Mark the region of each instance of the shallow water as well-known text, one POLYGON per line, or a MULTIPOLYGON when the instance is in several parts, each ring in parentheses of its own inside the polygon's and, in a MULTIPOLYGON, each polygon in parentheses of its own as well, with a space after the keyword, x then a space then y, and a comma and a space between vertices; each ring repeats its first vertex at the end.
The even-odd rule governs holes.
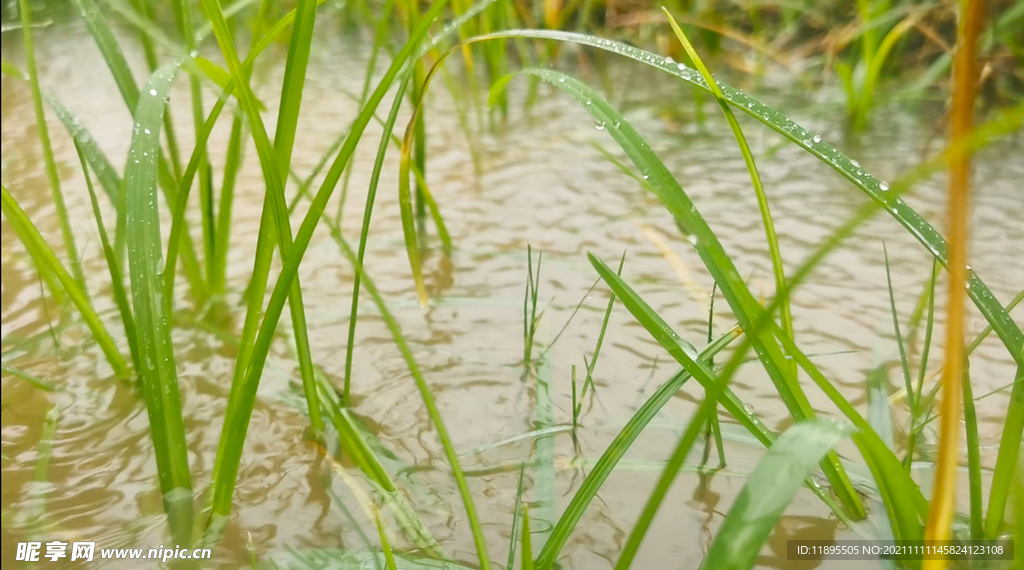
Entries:
MULTIPOLYGON (((428 107, 429 179, 456 248, 443 256, 432 231, 425 267, 431 307, 418 308, 401 239, 394 148, 383 176, 367 254, 367 270, 385 296, 423 369, 457 449, 468 450, 533 429, 534 384, 522 381, 522 307, 528 244, 542 255, 540 344, 550 343, 585 296, 582 307, 546 355, 557 424, 571 421, 570 374, 593 350, 609 293, 603 286, 586 293, 597 277, 585 256, 590 251, 611 264, 626 251, 624 278, 686 339, 701 347, 706 337, 710 278, 661 205, 599 153, 594 142, 621 158, 613 142, 572 100, 543 88, 537 105, 524 113, 525 82, 516 80, 510 119, 493 130, 473 128, 468 142, 449 92, 438 81, 428 107)), ((140 395, 116 378, 81 324, 57 323, 57 309, 44 297, 29 258, 6 221, 2 224, 2 325, 4 361, 64 388, 47 394, 6 373, 3 378, 3 565, 13 563, 15 543, 27 539, 96 540, 98 547, 154 547, 168 542, 145 411, 140 395), (46 484, 33 482, 45 415, 52 405, 60 412, 46 484)), ((281 555, 286 548, 363 548, 359 533, 326 491, 336 491, 365 529, 373 529, 348 486, 301 436, 309 420, 286 397, 299 374, 283 339, 273 349, 253 414, 227 536, 214 555, 218 568, 247 564, 250 539, 258 555, 281 555)), ((894 220, 879 216, 829 257, 792 299, 797 340, 850 400, 864 409, 866 371, 888 361, 892 392, 902 386, 888 303, 882 248, 887 245, 899 310, 905 324, 929 273, 930 257, 894 220)), ((757 294, 772 295, 773 280, 754 192, 732 137, 712 104, 705 105, 707 124, 698 126, 690 93, 629 63, 610 62, 618 88, 609 96, 677 176, 757 294)), ((434 495, 413 494, 421 516, 439 541, 459 561, 476 560, 464 511, 416 387, 383 322, 367 297, 361 309, 353 382, 357 414, 434 495)), ((613 315, 595 373, 596 397, 586 399, 577 451, 568 433, 555 435, 557 509, 559 513, 622 424, 677 367, 620 305, 613 315)), ((820 163, 751 121, 743 121, 761 171, 789 271, 867 198, 820 163)), ((562 554, 565 569, 607 568, 613 564, 679 433, 703 394, 688 383, 635 444, 589 508, 562 554)), ((638 556, 637 567, 694 568, 761 453, 723 416, 728 467, 711 478, 685 471, 676 482, 638 556)), ((1024 143, 1019 136, 986 149, 978 156, 971 265, 1005 303, 1024 283, 1018 252, 1024 248, 1024 143)), ((131 121, 96 48, 80 25, 65 24, 36 34, 41 83, 77 113, 117 167, 126 155, 131 121)), ((794 95, 786 77, 780 85, 746 86, 835 144, 878 176, 890 179, 916 163, 935 133, 939 110, 904 108, 880 112, 872 131, 844 138, 837 108, 816 104, 820 94, 794 95)), ((208 485, 235 358, 229 337, 195 326, 195 316, 185 310, 174 338, 194 483, 200 493, 208 485)), ((323 32, 315 44, 292 168, 303 177, 355 115, 356 105, 332 86, 359 92, 366 55, 323 32)), ((353 272, 323 226, 315 235, 300 271, 314 358, 331 380, 341 383, 353 272)), ((50 241, 60 240, 25 83, 5 77, 2 82, 3 182, 50 241)), ((531 453, 530 443, 519 442, 465 458, 464 465, 494 560, 505 560, 520 461, 531 453)), ((68 207, 95 304, 113 331, 119 322, 74 146, 52 116, 50 128, 68 207)), ((237 334, 244 309, 238 303, 252 266, 263 187, 255 152, 249 147, 237 190, 228 276, 237 322, 224 327, 237 334)), ((819 563, 786 561, 786 538, 856 538, 807 490, 800 491, 760 554, 761 568, 816 568, 819 563)), ((751 362, 733 380, 733 389, 771 429, 783 430, 791 423, 766 374, 751 362)), ((975 395, 987 394, 1012 382, 1012 360, 993 334, 970 359, 975 395)), ((354 243, 379 132, 373 124, 355 157, 342 231, 354 243)), ((985 465, 992 466, 1009 393, 1004 391, 977 402, 985 465)), ((944 180, 939 176, 922 184, 906 201, 941 229, 944 180)), ((256 72, 257 93, 273 108, 283 71, 283 45, 256 72)), ((181 80, 172 98, 182 148, 190 148, 187 87, 181 80)), ((24 65, 19 35, 3 34, 3 58, 24 65)), ((223 162, 228 120, 209 144, 215 166, 223 162)), ((721 334, 733 323, 726 304, 719 297, 713 327, 721 334)), ((810 402, 822 413, 835 413, 827 399, 807 381, 810 402)), ((537 479, 528 470, 527 497, 537 502, 537 479)), ((180 285, 177 307, 189 307, 188 285, 180 285)), ((535 530, 544 528, 543 508, 532 509, 535 530)), ((899 407, 897 435, 901 441, 908 415, 899 407)), ((975 311, 968 322, 976 334, 985 324, 975 311)), ((103 567, 136 569, 141 563, 121 561, 103 567)), ((399 547, 410 545, 393 529, 391 536, 399 547)), ((856 462, 860 456, 848 445, 841 450, 856 462)), ((927 493, 928 470, 917 471, 927 493)), ((700 461, 700 443, 688 463, 700 461)))

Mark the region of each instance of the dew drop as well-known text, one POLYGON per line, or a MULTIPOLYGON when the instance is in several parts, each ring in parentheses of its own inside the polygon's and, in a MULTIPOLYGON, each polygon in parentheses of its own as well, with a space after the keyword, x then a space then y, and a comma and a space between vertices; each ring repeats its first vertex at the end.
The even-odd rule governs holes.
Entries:
POLYGON ((565 77, 559 77, 558 81, 560 82, 558 83, 564 83, 565 81, 565 77))
POLYGON ((855 167, 859 168, 861 166, 859 162, 855 160, 851 159, 851 164, 855 167))
POLYGON ((148 129, 144 129, 144 133, 147 134, 151 134, 151 130, 147 128, 148 129))
POLYGON ((153 96, 157 96, 158 94, 157 90, 151 88, 149 92, 150 95, 153 96))
POLYGON ((820 143, 822 139, 820 135, 815 134, 812 139, 814 143, 820 143))
POLYGON ((687 236, 687 241, 689 241, 692 245, 696 246, 698 243, 698 238, 695 234, 691 234, 687 236))
POLYGON ((597 120, 599 121, 595 121, 595 128, 598 130, 604 130, 605 126, 605 122, 601 120, 597 120))
POLYGON ((888 191, 890 187, 889 187, 888 183, 883 181, 879 185, 879 189, 883 192, 884 192, 888 191))

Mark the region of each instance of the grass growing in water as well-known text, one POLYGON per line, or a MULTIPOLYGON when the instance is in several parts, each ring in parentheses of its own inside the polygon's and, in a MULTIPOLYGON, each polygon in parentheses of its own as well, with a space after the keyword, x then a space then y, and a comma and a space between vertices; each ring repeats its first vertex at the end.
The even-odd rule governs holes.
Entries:
MULTIPOLYGON (((916 180, 952 161, 963 179, 970 150, 1024 124, 1024 109, 1013 108, 997 123, 972 131, 962 94, 956 97, 955 133, 950 151, 891 185, 874 178, 818 136, 739 91, 715 81, 678 23, 668 20, 694 68, 611 40, 554 30, 503 30, 472 37, 474 18, 491 18, 510 7, 499 2, 452 6, 457 19, 429 43, 425 38, 446 4, 439 0, 421 13, 417 3, 403 4, 409 36, 374 89, 364 88, 359 114, 334 151, 336 155, 293 236, 285 191, 319 2, 303 0, 264 34, 255 33, 245 61, 237 55, 229 12, 216 0, 204 0, 203 8, 228 70, 189 55, 197 40, 189 4, 174 3, 184 44, 169 40, 176 59, 156 69, 140 91, 101 12, 91 1, 76 1, 136 121, 124 183, 111 179, 109 164, 53 100, 49 101, 75 140, 83 167, 94 170, 119 216, 113 244, 108 240, 88 173, 86 178, 118 308, 148 412, 160 484, 173 535, 185 544, 200 537, 215 542, 231 513, 238 472, 257 389, 286 302, 290 311, 311 440, 337 439, 366 477, 384 491, 378 497, 427 556, 447 558, 410 507, 393 498, 403 492, 362 438, 348 412, 359 286, 370 295, 405 360, 435 430, 462 500, 480 569, 492 564, 470 486, 433 395, 398 324, 363 268, 375 193, 401 103, 408 90, 416 105, 402 140, 399 193, 405 243, 420 304, 431 302, 422 274, 423 221, 427 207, 438 212, 427 188, 423 98, 445 59, 457 51, 470 66, 475 44, 483 43, 493 70, 512 66, 495 60, 494 45, 532 40, 580 44, 625 56, 712 94, 723 110, 750 173, 771 257, 776 290, 768 308, 760 304, 682 186, 623 116, 586 84, 549 68, 530 68, 517 72, 536 82, 545 81, 577 101, 618 143, 691 243, 738 320, 737 326, 699 350, 681 337, 630 287, 620 262, 617 273, 592 254, 588 259, 612 293, 592 357, 585 359, 581 393, 572 410, 573 430, 577 429, 583 397, 593 390, 593 375, 612 311, 619 302, 682 367, 645 402, 612 442, 559 515, 554 504, 553 419, 547 392, 553 384, 544 355, 535 358, 541 265, 530 265, 524 311, 524 369, 536 379, 535 474, 542 480, 531 511, 521 483, 513 512, 510 554, 520 539, 520 568, 552 569, 591 501, 657 412, 692 376, 705 389, 705 399, 678 442, 615 567, 627 568, 699 433, 720 406, 768 450, 727 515, 703 564, 709 568, 747 568, 788 502, 803 482, 842 520, 854 523, 867 514, 846 467, 831 449, 849 434, 862 454, 896 538, 940 536, 952 516, 948 483, 939 486, 929 504, 908 472, 914 449, 900 459, 875 418, 866 421, 796 344, 788 298, 818 264, 871 215, 884 210, 906 227, 953 275, 953 298, 968 292, 1020 367, 1024 337, 978 276, 968 272, 962 253, 966 236, 956 232, 948 243, 898 196, 916 180), (242 168, 241 137, 246 125, 256 147, 266 193, 249 294, 225 421, 213 470, 207 518, 197 524, 171 332, 178 251, 196 308, 204 308, 208 293, 223 294, 233 182, 242 168), (875 201, 842 225, 795 271, 785 275, 765 191, 733 109, 739 109, 823 161, 875 201), (315 364, 306 331, 298 272, 316 226, 324 220, 356 276, 343 385, 339 399, 315 364), (378 148, 357 249, 350 247, 325 209, 378 107, 391 89, 397 93, 378 148), (769 431, 727 386, 751 346, 797 425, 780 435, 769 431), (290 31, 284 83, 272 143, 249 81, 253 62, 274 37, 290 31), (168 93, 180 66, 189 77, 196 142, 184 172, 165 119, 168 93), (206 140, 231 97, 242 109, 234 120, 219 200, 208 167, 206 140), (853 426, 818 419, 797 376, 801 368, 853 426), (463 40, 424 69, 423 56, 456 31, 463 40), (193 182, 198 183, 201 227, 191 228, 185 212, 193 182), (119 244, 127 245, 131 303, 120 282, 119 244), (159 212, 162 193, 173 216, 165 255, 159 212), (204 83, 221 95, 205 119, 199 90, 204 83), (742 341, 721 370, 714 367, 713 357, 742 336, 742 341), (275 246, 283 266, 273 287, 269 280, 275 246), (202 237, 203 248, 191 247, 193 232, 202 237), (826 476, 827 485, 811 477, 817 468, 826 476), (771 496, 773 505, 758 504, 757 496, 771 496), (161 145, 161 130, 168 144, 168 159, 161 145)), ((72 271, 67 271, 5 186, 2 209, 54 295, 67 294, 118 376, 133 374, 85 292, 65 212, 61 230, 72 271)), ((1008 495, 1018 460, 1024 407, 1009 409, 993 475, 987 514, 982 512, 977 424, 972 404, 967 407, 972 535, 994 537, 1002 531, 1008 495)), ((43 94, 33 60, 27 2, 21 0, 29 81, 53 196, 61 196, 42 111, 43 94)), ((925 354, 915 389, 897 315, 892 303, 903 378, 914 424, 925 421, 931 398, 921 398, 925 354)), ((947 433, 959 415, 958 394, 973 403, 970 383, 954 370, 946 375, 941 420, 947 433)), ((427 563, 393 553, 383 519, 377 512, 372 519, 383 550, 370 556, 390 568, 427 563)), ((940 481, 948 481, 956 446, 945 434, 940 450, 940 481)), ((547 22, 557 28, 567 16, 558 3, 548 3, 547 22)), ((934 274, 927 303, 926 351, 933 328, 934 274)), ((1018 373, 1010 399, 1018 403, 1024 393, 1018 373)), ((962 335, 953 328, 947 347, 960 345, 962 335)), ((492 93, 499 93, 509 80, 498 76, 492 93)), ((269 2, 259 3, 258 22, 267 15, 269 2)), ((973 78, 959 58, 954 70, 973 78)), ((962 361, 955 349, 946 362, 962 361)))

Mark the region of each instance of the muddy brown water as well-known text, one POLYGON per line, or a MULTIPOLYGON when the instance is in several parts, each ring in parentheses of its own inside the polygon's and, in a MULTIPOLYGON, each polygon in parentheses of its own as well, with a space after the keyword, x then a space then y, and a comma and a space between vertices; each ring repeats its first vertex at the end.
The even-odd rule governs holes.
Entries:
MULTIPOLYGON (((593 351, 609 292, 601 286, 586 294, 596 277, 585 256, 590 251, 612 264, 626 250, 625 278, 684 337, 700 347, 706 335, 710 278, 661 205, 601 155, 595 142, 621 157, 611 139, 570 98, 544 89, 532 110, 523 112, 524 82, 512 83, 512 115, 494 130, 472 128, 472 143, 460 128, 454 100, 438 81, 428 107, 429 179, 456 248, 449 257, 440 253, 433 230, 425 267, 431 306, 418 308, 401 239, 395 151, 385 168, 368 248, 368 269, 404 329, 458 450, 468 450, 533 429, 534 383, 522 378, 522 308, 528 244, 542 255, 540 344, 551 342, 582 298, 582 307, 547 355, 556 424, 571 421, 570 375, 593 351)), ((59 312, 44 295, 30 260, 6 220, 2 223, 2 323, 4 362, 52 382, 64 391, 46 393, 11 375, 3 374, 2 565, 14 564, 16 542, 28 540, 95 540, 98 547, 155 547, 169 542, 141 394, 117 380, 78 318, 47 335, 59 312), (46 482, 34 482, 45 415, 52 405, 59 413, 46 482)), ((227 534, 214 553, 214 567, 246 565, 250 543, 259 557, 283 554, 287 548, 364 548, 357 526, 375 537, 350 488, 301 437, 308 421, 287 396, 299 373, 284 339, 272 351, 252 417, 227 534), (352 524, 327 492, 339 495, 360 524, 352 524)), ((866 371, 888 361, 892 392, 902 386, 888 303, 882 247, 887 244, 903 327, 931 268, 928 254, 890 217, 877 217, 831 255, 792 299, 797 339, 844 394, 864 410, 866 371)), ((619 86, 609 95, 687 189, 756 294, 771 295, 774 283, 755 197, 731 135, 709 103, 705 128, 696 123, 690 94, 629 62, 610 63, 619 86)), ((362 305, 354 363, 355 411, 430 493, 412 496, 428 528, 456 559, 472 564, 475 556, 464 510, 416 387, 381 318, 367 298, 362 305)), ((613 314, 595 374, 596 396, 586 398, 577 451, 568 432, 555 435, 557 508, 560 512, 621 425, 677 367, 620 305, 613 314)), ((667 405, 604 485, 562 552, 563 568, 611 568, 666 458, 703 392, 690 383, 667 405)), ((781 249, 789 270, 867 198, 821 164, 752 121, 743 120, 769 195, 781 249)), ((723 415, 728 467, 712 477, 686 470, 678 477, 638 555, 637 567, 695 568, 762 450, 738 436, 742 431, 723 415)), ((1018 135, 986 149, 977 158, 971 265, 1004 303, 1024 284, 1024 187, 1024 143, 1018 135)), ((74 111, 120 169, 130 141, 131 121, 95 46, 80 25, 64 24, 37 32, 41 82, 74 111)), ((844 150, 881 178, 892 178, 916 162, 935 131, 937 109, 912 106, 880 112, 873 128, 859 136, 844 136, 838 107, 823 105, 825 94, 794 95, 787 75, 776 85, 745 85, 844 150)), ((173 332, 194 483, 199 493, 207 488, 228 393, 235 352, 228 338, 184 322, 173 332)), ((361 89, 366 54, 323 32, 315 44, 292 167, 303 176, 354 116, 358 107, 334 88, 361 89)), ((343 378, 352 271, 323 226, 314 237, 300 271, 314 359, 334 382, 343 378)), ((60 238, 25 83, 5 77, 2 81, 3 182, 53 244, 60 238)), ((50 130, 70 215, 95 304, 127 354, 77 157, 70 139, 51 113, 50 130)), ((533 445, 525 440, 463 459, 494 561, 505 559, 518 477, 514 463, 528 457, 533 445)), ((263 186, 254 151, 249 147, 240 177, 231 229, 228 301, 238 318, 227 330, 237 334, 243 312, 239 300, 252 266, 263 186)), ((818 568, 820 561, 786 561, 787 538, 861 538, 802 488, 760 553, 759 567, 790 569, 818 568)), ((765 372, 751 362, 734 378, 733 389, 771 429, 783 430, 791 423, 765 372)), ((379 129, 372 124, 354 162, 342 232, 355 243, 379 129)), ((1014 369, 1006 351, 993 334, 970 359, 976 396, 1011 383, 1014 369)), ((977 401, 984 465, 992 466, 1009 392, 1003 391, 977 401)), ((939 228, 943 217, 943 178, 921 183, 907 201, 939 228)), ((257 93, 268 102, 276 101, 285 48, 281 45, 256 72, 257 93)), ((187 87, 180 81, 171 99, 183 148, 190 148, 187 87)), ((24 65, 19 34, 3 33, 3 58, 24 65)), ((223 120, 210 145, 215 166, 222 164, 229 123, 223 120)), ((819 390, 805 382, 812 404, 824 415, 836 412, 819 390)), ((724 333, 733 321, 721 298, 715 310, 715 331, 724 333)), ((105 561, 104 568, 157 567, 149 561, 105 561)), ((908 415, 897 405, 897 440, 902 442, 908 415)), ((527 470, 527 499, 538 500, 536 476, 527 470)), ((126 39, 134 68, 143 69, 138 48, 126 39)), ((178 286, 178 307, 189 307, 188 286, 178 286)), ((979 333, 985 321, 972 311, 969 329, 979 333)), ((391 525, 391 536, 400 549, 411 544, 391 525)), ((927 491, 930 470, 915 471, 927 491)), ((857 463, 856 450, 844 445, 842 451, 857 463)), ((687 465, 700 461, 700 442, 687 465)))

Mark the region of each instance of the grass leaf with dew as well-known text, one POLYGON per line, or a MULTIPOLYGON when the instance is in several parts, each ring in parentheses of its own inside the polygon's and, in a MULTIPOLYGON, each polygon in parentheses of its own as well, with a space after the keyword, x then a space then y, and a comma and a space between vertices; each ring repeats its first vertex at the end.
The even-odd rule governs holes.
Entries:
MULTIPOLYGON (((77 10, 83 19, 107 66, 130 113, 135 117, 141 95, 140 91, 119 43, 93 0, 74 0, 77 10)), ((182 260, 186 276, 194 296, 201 300, 206 294, 206 285, 196 256, 195 247, 190 234, 185 231, 182 235, 182 260)), ((158 155, 158 180, 171 209, 175 203, 177 196, 177 181, 168 160, 164 157, 163 146, 156 148, 158 155)))
POLYGON ((192 522, 192 488, 184 426, 171 335, 171 325, 161 277, 164 272, 157 187, 161 127, 171 85, 181 63, 172 61, 153 74, 145 87, 147 95, 140 98, 125 177, 127 185, 127 229, 129 236, 128 258, 138 346, 142 367, 139 371, 154 445, 161 488, 172 531, 177 540, 188 543, 192 522))
MULTIPOLYGON (((666 15, 673 31, 715 97, 725 116, 743 157, 747 169, 755 192, 766 236, 766 242, 769 250, 777 292, 785 289, 785 278, 783 262, 766 194, 751 151, 739 124, 723 93, 681 28, 664 5, 662 9, 666 15)), ((782 328, 788 335, 793 336, 792 318, 788 300, 783 300, 779 305, 779 311, 782 328)))
POLYGON ((52 275, 57 283, 46 282, 49 287, 61 287, 79 311, 117 376, 127 379, 130 374, 128 365, 119 351, 115 342, 86 296, 72 276, 64 267, 41 234, 5 186, 2 186, 2 206, 4 216, 26 248, 41 273, 52 275))
POLYGON ((794 424, 776 440, 748 478, 721 525, 700 568, 730 570, 745 570, 754 567, 761 547, 779 518, 800 487, 802 480, 809 476, 826 453, 851 434, 851 427, 827 419, 794 424))

